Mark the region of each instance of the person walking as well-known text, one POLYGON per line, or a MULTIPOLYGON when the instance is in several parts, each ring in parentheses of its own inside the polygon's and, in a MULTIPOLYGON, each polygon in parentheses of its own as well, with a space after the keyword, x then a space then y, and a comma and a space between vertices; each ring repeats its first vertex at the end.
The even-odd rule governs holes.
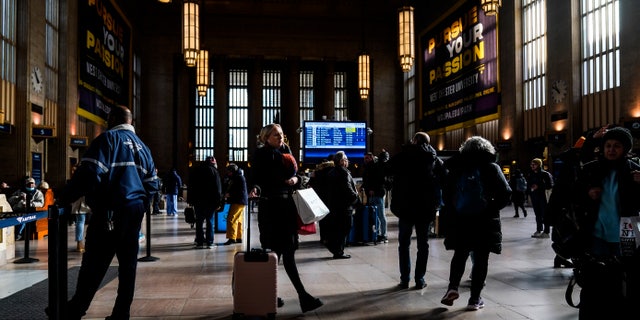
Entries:
POLYGON ((408 288, 410 279, 411 267, 410 247, 413 230, 415 228, 417 239, 417 253, 415 267, 415 289, 422 289, 426 287, 425 277, 429 250, 428 236, 430 223, 435 219, 436 212, 441 203, 441 185, 446 174, 446 170, 441 159, 437 157, 436 151, 430 144, 430 136, 424 132, 417 132, 413 137, 410 144, 404 145, 401 152, 393 156, 389 161, 389 166, 393 179, 392 194, 390 208, 393 214, 399 218, 398 225, 398 249, 400 276, 399 288, 404 289, 408 288))
POLYGON ((349 162, 347 157, 344 151, 337 151, 333 157, 334 167, 329 173, 329 201, 328 206, 330 213, 322 220, 326 220, 324 226, 330 228, 326 234, 327 238, 326 246, 333 255, 333 259, 348 259, 352 257, 344 252, 347 237, 352 227, 353 209, 359 203, 359 199, 355 184, 348 168, 349 162))
POLYGON ((131 305, 134 295, 139 246, 138 238, 144 213, 150 208, 151 194, 158 191, 158 181, 153 160, 149 149, 135 133, 130 110, 123 106, 114 106, 108 116, 108 130, 95 138, 87 150, 71 179, 64 189, 59 200, 62 206, 66 207, 83 196, 92 211, 92 218, 87 230, 85 251, 83 255, 75 293, 67 305, 68 319, 79 319, 84 316, 115 255, 118 260, 118 289, 111 315, 106 319, 129 319, 131 305))
POLYGON ((188 203, 194 207, 196 222, 195 221, 196 233, 195 242, 196 244, 195 249, 209 249, 215 246, 214 241, 214 214, 223 204, 223 194, 220 176, 217 169, 217 162, 214 156, 208 156, 202 163, 194 168, 190 173, 188 189, 188 203))
POLYGON ((525 218, 527 217, 527 213, 526 209, 524 205, 525 204, 527 187, 527 182, 525 177, 521 170, 516 168, 511 175, 509 182, 510 187, 512 190, 511 199, 515 212, 514 218, 520 218, 519 209, 521 209, 525 218))
POLYGON ((466 140, 460 148, 459 152, 446 161, 445 165, 448 170, 448 174, 443 191, 444 205, 440 213, 440 229, 445 238, 444 243, 446 250, 455 250, 450 265, 448 289, 441 301, 443 305, 452 306, 455 300, 459 298, 459 285, 465 270, 467 258, 473 253, 471 292, 466 310, 478 310, 484 307, 484 302, 481 295, 488 271, 488 260, 490 252, 500 254, 502 249, 502 238, 500 218, 500 210, 507 205, 511 194, 511 190, 501 169, 496 162, 496 153, 492 144, 487 140, 479 136, 473 136, 466 140))
POLYGON ((362 186, 367 198, 367 204, 376 208, 376 213, 378 218, 376 227, 377 233, 377 239, 379 242, 386 243, 388 242, 387 231, 387 220, 385 212, 385 199, 386 189, 385 191, 386 173, 385 166, 387 161, 389 160, 389 153, 383 149, 377 158, 372 152, 367 152, 364 157, 364 167, 362 179, 362 186))
POLYGON ((178 216, 178 196, 179 190, 182 185, 182 180, 175 168, 171 168, 167 175, 163 181, 163 186, 166 202, 166 208, 167 216, 178 216))
POLYGON ((574 196, 578 227, 578 242, 580 255, 573 260, 581 277, 579 283, 582 288, 580 294, 579 319, 631 319, 637 317, 636 305, 640 298, 640 252, 633 233, 638 232, 637 226, 640 203, 637 198, 640 193, 640 165, 627 156, 633 144, 633 137, 625 127, 606 128, 597 160, 586 163, 579 173, 574 196), (632 227, 634 232, 629 233, 632 227))
POLYGON ((302 312, 312 311, 322 306, 322 301, 307 292, 300 278, 295 259, 295 253, 299 245, 298 226, 298 214, 292 195, 294 190, 300 186, 301 178, 297 175, 297 164, 295 159, 291 154, 291 150, 284 142, 284 135, 280 124, 271 123, 262 128, 259 135, 261 146, 256 149, 251 162, 252 174, 254 185, 250 193, 250 197, 260 196, 258 216, 258 224, 260 235, 260 242, 263 249, 272 249, 282 261, 286 272, 299 297, 299 301, 302 312))
POLYGON ((547 198, 546 191, 552 189, 553 185, 553 179, 550 173, 542 168, 542 160, 539 158, 534 158, 531 162, 531 171, 527 179, 528 185, 528 192, 531 198, 531 202, 536 218, 536 232, 530 237, 537 238, 550 238, 550 225, 545 222, 545 212, 547 205, 547 198))
POLYGON ((228 245, 236 243, 242 243, 243 229, 243 216, 245 209, 248 204, 248 196, 247 185, 243 170, 239 166, 234 163, 230 163, 227 167, 227 177, 228 179, 225 197, 226 202, 230 204, 229 211, 227 215, 227 225, 226 236, 228 240, 223 244, 228 245))

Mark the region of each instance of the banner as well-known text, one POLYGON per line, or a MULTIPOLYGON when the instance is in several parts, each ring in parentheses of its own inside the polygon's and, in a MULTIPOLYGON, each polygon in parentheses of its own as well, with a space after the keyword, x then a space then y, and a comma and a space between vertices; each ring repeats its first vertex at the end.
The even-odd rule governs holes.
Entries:
POLYGON ((498 118, 499 114, 500 97, 498 81, 497 39, 496 20, 495 16, 486 16, 476 1, 468 1, 420 37, 420 46, 422 63, 421 76, 422 103, 421 108, 421 124, 423 129, 429 131, 456 125, 461 126, 463 122, 471 120, 482 122, 498 118))
POLYGON ((78 58, 79 104, 78 115, 105 126, 107 117, 112 107, 119 104, 129 107, 131 82, 131 26, 117 6, 111 0, 80 0, 78 6, 78 58))

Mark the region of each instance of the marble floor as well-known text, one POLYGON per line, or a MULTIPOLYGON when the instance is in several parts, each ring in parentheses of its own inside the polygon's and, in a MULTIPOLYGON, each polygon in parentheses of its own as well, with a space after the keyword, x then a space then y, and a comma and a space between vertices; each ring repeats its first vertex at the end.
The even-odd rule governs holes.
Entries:
MULTIPOLYGON (((447 288, 451 252, 445 250, 441 238, 431 238, 426 288, 421 290, 398 290, 399 275, 397 260, 397 219, 388 211, 389 243, 373 245, 348 247, 346 251, 353 258, 346 260, 333 260, 328 251, 319 244, 317 235, 301 236, 301 247, 296 256, 302 280, 309 292, 322 299, 325 305, 317 310, 302 314, 295 291, 280 263, 278 275, 278 295, 285 300, 285 305, 278 310, 278 319, 491 319, 537 319, 542 320, 577 319, 577 310, 568 306, 564 299, 564 294, 572 269, 552 268, 554 254, 551 249, 549 239, 536 239, 529 237, 536 229, 532 210, 527 218, 513 218, 513 208, 505 208, 502 212, 504 247, 502 255, 491 255, 487 282, 482 294, 487 307, 479 311, 465 311, 469 294, 469 281, 463 282, 460 297, 452 307, 443 306, 440 301, 447 288)), ((153 256, 159 260, 139 263, 136 294, 132 306, 132 319, 231 319, 233 301, 231 288, 232 260, 235 253, 245 249, 246 244, 225 246, 220 244, 226 241, 224 233, 216 233, 217 247, 210 249, 193 249, 194 230, 185 223, 182 214, 178 217, 156 215, 151 217, 151 249, 148 254, 145 242, 140 248, 140 257, 153 256)), ((0 267, 0 299, 47 278, 47 240, 31 241, 31 255, 40 261, 28 264, 8 264, 0 267)), ((87 314, 85 319, 102 319, 110 313, 116 295, 117 279, 99 290, 87 314)), ((81 255, 74 251, 73 228, 69 228, 69 267, 79 265, 81 255)), ((253 226, 252 247, 258 247, 257 227, 253 226)), ((24 246, 20 240, 16 257, 24 257, 24 246)), ((468 261, 466 279, 470 266, 468 261)), ((415 257, 415 242, 412 249, 415 257)))

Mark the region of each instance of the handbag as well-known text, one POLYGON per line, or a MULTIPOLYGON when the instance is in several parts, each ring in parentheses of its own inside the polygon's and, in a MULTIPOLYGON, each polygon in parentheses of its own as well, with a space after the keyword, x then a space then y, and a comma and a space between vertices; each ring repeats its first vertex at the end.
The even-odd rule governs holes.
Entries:
POLYGON ((307 224, 303 223, 300 217, 298 215, 298 231, 297 229, 298 234, 303 235, 308 235, 315 234, 317 231, 316 226, 316 222, 312 222, 307 224))
POLYGON ((300 218, 303 224, 307 224, 319 221, 325 217, 329 213, 329 209, 323 202, 312 188, 296 190, 292 196, 294 201, 300 218))

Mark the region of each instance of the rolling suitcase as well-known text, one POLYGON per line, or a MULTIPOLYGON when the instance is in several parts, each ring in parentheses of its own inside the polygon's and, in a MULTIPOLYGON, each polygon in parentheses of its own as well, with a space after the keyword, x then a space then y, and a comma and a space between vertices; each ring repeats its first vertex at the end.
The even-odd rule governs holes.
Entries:
POLYGON ((251 224, 250 221, 251 210, 249 210, 246 221, 247 230, 246 235, 247 247, 247 251, 235 253, 234 259, 232 281, 233 303, 233 319, 241 319, 254 316, 263 317, 270 319, 275 319, 277 308, 277 275, 278 259, 276 253, 265 251, 261 249, 250 249, 251 224))
POLYGON ((224 205, 222 210, 220 211, 215 212, 215 224, 214 228, 216 233, 225 233, 227 230, 227 221, 229 210, 231 205, 227 203, 227 204, 224 205))
POLYGON ((377 220, 376 207, 368 205, 364 205, 357 208, 353 218, 353 223, 347 241, 350 244, 364 244, 372 242, 377 245, 377 220))

